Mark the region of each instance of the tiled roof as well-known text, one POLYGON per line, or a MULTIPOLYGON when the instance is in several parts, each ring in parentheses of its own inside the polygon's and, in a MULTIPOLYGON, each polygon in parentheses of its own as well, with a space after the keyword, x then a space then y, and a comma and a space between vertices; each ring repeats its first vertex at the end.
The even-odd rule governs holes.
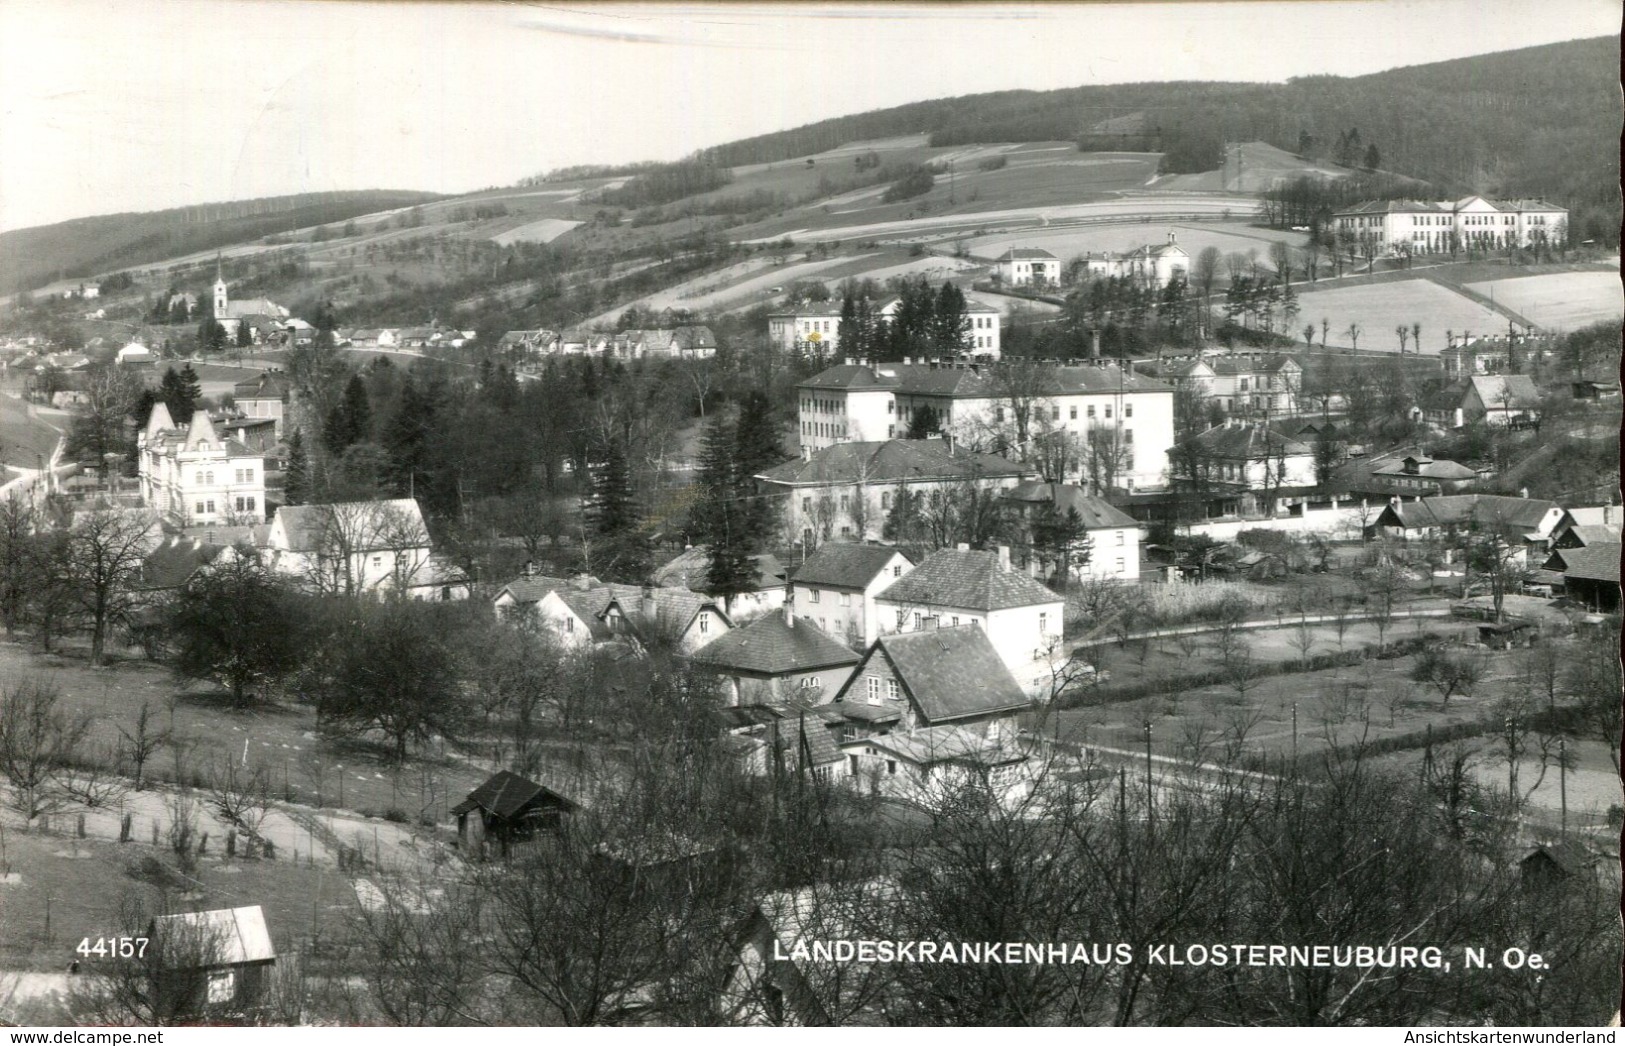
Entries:
POLYGON ((1281 455, 1291 456, 1310 455, 1313 451, 1307 444, 1287 437, 1260 424, 1219 425, 1195 436, 1193 440, 1203 455, 1221 458, 1261 460, 1281 455))
POLYGON ((1545 569, 1560 571, 1568 578, 1617 583, 1620 579, 1621 543, 1602 543, 1579 548, 1555 550, 1544 564, 1545 569))
POLYGON ((1555 502, 1498 495, 1469 494, 1434 497, 1389 506, 1387 511, 1395 512, 1406 527, 1428 527, 1467 523, 1534 529, 1542 524, 1551 510, 1558 507, 1555 502))
POLYGON ((1370 470, 1371 476, 1390 477, 1403 477, 1407 476, 1452 481, 1476 479, 1477 474, 1473 469, 1454 461, 1416 458, 1416 472, 1405 471, 1405 458, 1387 460, 1370 470))
POLYGON ((1135 528, 1139 523, 1101 498, 1089 495, 1083 488, 1072 484, 1058 484, 1029 481, 1005 491, 1002 496, 1007 500, 1034 504, 1053 503, 1058 511, 1064 513, 1069 509, 1076 510, 1086 529, 1135 528))
POLYGON ((1574 535, 1579 541, 1582 548, 1600 544, 1618 544, 1621 540, 1621 528, 1613 525, 1577 525, 1569 528, 1568 533, 1574 535))
POLYGON ((683 589, 667 587, 654 587, 651 591, 655 621, 646 621, 643 617, 643 589, 638 586, 618 586, 605 586, 613 594, 599 613, 607 614, 611 605, 617 606, 625 617, 646 626, 658 624, 670 624, 677 628, 686 630, 701 610, 710 607, 728 626, 732 623, 720 604, 706 596, 683 589))
POLYGON ((1024 708, 1031 703, 994 648, 985 631, 976 624, 883 636, 876 641, 925 719, 932 724, 955 719, 1024 708))
POLYGON ((353 552, 362 552, 409 543, 418 546, 427 546, 431 540, 419 506, 414 499, 409 498, 325 505, 283 506, 276 512, 288 540, 289 551, 299 552, 317 551, 322 529, 330 511, 348 527, 353 521, 356 543, 353 552))
POLYGON ((871 367, 852 364, 842 364, 827 369, 799 383, 797 388, 832 389, 895 387, 900 383, 895 377, 888 378, 880 375, 871 367))
POLYGON ((461 803, 451 809, 450 813, 455 816, 478 808, 509 821, 524 812, 526 806, 545 791, 572 805, 580 805, 572 797, 555 792, 549 788, 508 771, 504 770, 494 774, 470 793, 461 803))
POLYGON ((504 592, 508 593, 516 604, 529 604, 536 603, 551 591, 575 587, 570 579, 534 575, 517 578, 503 586, 496 595, 500 596, 504 592))
POLYGON ((695 653, 695 659, 723 669, 775 676, 857 663, 860 656, 827 634, 810 620, 804 619, 788 623, 783 612, 770 612, 744 627, 727 632, 695 653))
POLYGON ((1018 571, 1002 569, 997 552, 951 549, 942 549, 928 557, 911 571, 878 594, 877 599, 896 604, 913 604, 989 611, 1062 602, 1061 598, 1036 580, 1018 571))
POLYGON ((895 733, 862 739, 848 744, 876 747, 920 766, 949 762, 964 763, 979 766, 996 766, 1023 761, 1028 756, 1019 746, 988 738, 968 728, 951 725, 931 727, 907 733, 895 733))
POLYGON ((225 546, 198 541, 172 538, 151 552, 141 563, 132 587, 147 591, 156 591, 177 589, 185 585, 198 570, 214 562, 224 550, 225 546))
MULTIPOLYGON (((710 563, 709 553, 704 546, 695 546, 687 549, 653 573, 653 579, 657 585, 681 587, 701 593, 709 591, 708 574, 710 563)), ((759 592, 784 587, 785 566, 769 552, 751 556, 757 575, 755 581, 748 590, 759 592)))
POLYGON ((843 588, 861 589, 867 587, 893 557, 900 554, 898 549, 886 546, 850 543, 828 542, 818 548, 791 576, 796 583, 843 588))
POLYGON ((864 482, 871 485, 889 485, 899 481, 989 479, 1016 477, 1030 474, 1031 470, 1002 458, 972 453, 960 447, 952 448, 945 439, 914 440, 895 440, 839 443, 813 452, 808 459, 796 459, 772 468, 756 477, 777 484, 823 486, 864 482))

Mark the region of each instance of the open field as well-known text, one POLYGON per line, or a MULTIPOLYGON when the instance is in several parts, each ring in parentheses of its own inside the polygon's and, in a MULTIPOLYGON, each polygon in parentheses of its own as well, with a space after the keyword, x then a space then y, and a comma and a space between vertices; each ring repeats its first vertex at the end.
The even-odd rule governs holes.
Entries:
POLYGON ((1165 242, 1170 231, 1176 235, 1178 244, 1193 258, 1210 245, 1223 253, 1257 251, 1261 258, 1266 258, 1270 243, 1279 240, 1300 247, 1306 240, 1306 235, 1285 230, 1271 230, 1238 223, 1193 224, 1181 222, 1165 224, 1133 222, 1082 228, 1040 228, 1018 235, 1003 234, 975 238, 965 244, 978 257, 996 258, 1013 247, 1033 247, 1048 250, 1064 263, 1085 252, 1126 251, 1145 245, 1165 242))
POLYGON ((1518 312, 1545 330, 1569 330, 1625 316, 1625 293, 1617 272, 1579 272, 1530 276, 1468 284, 1470 290, 1488 296, 1493 295, 1495 301, 1518 312))
POLYGON ((17 643, 0 642, 0 680, 41 679, 56 687, 67 712, 87 711, 95 718, 88 742, 90 749, 118 749, 121 728, 132 732, 142 704, 148 705, 154 729, 170 730, 178 742, 161 751, 147 771, 158 780, 189 779, 206 774, 230 760, 266 767, 281 795, 290 795, 296 803, 382 814, 394 808, 415 816, 422 811, 443 822, 446 810, 486 776, 485 772, 448 757, 418 758, 407 770, 398 770, 370 747, 333 744, 316 734, 313 708, 295 704, 266 705, 242 711, 231 710, 216 694, 185 693, 165 668, 147 662, 129 661, 107 668, 92 668, 81 657, 37 655, 17 643))
POLYGON ((1301 290, 1299 324, 1320 324, 1322 317, 1329 321, 1329 343, 1339 347, 1354 346, 1347 329, 1352 321, 1360 326, 1360 349, 1391 349, 1397 353, 1396 325, 1422 324, 1421 354, 1438 355, 1445 347, 1446 331, 1488 333, 1505 332, 1508 317, 1421 276, 1415 279, 1360 286, 1301 290))
POLYGON ((517 242, 531 242, 548 243, 582 224, 581 222, 554 218, 543 218, 492 236, 493 241, 504 246, 517 242))
MULTIPOLYGON (((129 894, 137 897, 151 909, 159 903, 159 890, 141 877, 144 858, 173 865, 173 854, 139 839, 126 844, 7 829, 5 835, 6 863, 20 881, 0 886, 0 969, 60 971, 75 957, 74 949, 85 936, 120 936, 135 929, 118 925, 119 903, 129 894)), ((199 909, 254 904, 263 905, 273 938, 285 947, 316 932, 330 936, 341 930, 343 918, 356 910, 355 890, 350 881, 332 871, 286 860, 225 859, 222 849, 202 858, 192 883, 183 883, 186 907, 199 909)))
MULTIPOLYGON (((1512 654, 1486 654, 1486 677, 1470 697, 1454 696, 1446 707, 1436 691, 1409 678, 1415 657, 1365 661, 1355 666, 1256 678, 1243 697, 1233 685, 1221 684, 1169 691, 1148 697, 1056 712, 1060 738, 1117 749, 1144 752, 1144 723, 1151 721, 1153 754, 1186 760, 1201 745, 1222 745, 1223 738, 1243 733, 1245 751, 1277 757, 1289 755, 1294 744, 1293 715, 1297 716, 1297 751, 1303 754, 1325 748, 1328 742, 1350 744, 1363 736, 1369 741, 1410 735, 1493 718, 1497 699, 1521 686, 1512 654)), ((1289 629, 1274 639, 1248 633, 1257 654, 1289 642, 1289 629)), ((1183 674, 1191 670, 1176 644, 1166 644, 1183 674)), ((1388 638, 1412 635, 1414 625, 1395 625, 1388 638)), ((1120 682, 1123 659, 1112 664, 1112 684, 1120 682)), ((1348 638, 1349 650, 1359 646, 1352 629, 1348 638)), ((1297 656, 1295 651, 1260 661, 1297 656)), ((1316 652, 1337 648, 1317 645, 1316 652)))

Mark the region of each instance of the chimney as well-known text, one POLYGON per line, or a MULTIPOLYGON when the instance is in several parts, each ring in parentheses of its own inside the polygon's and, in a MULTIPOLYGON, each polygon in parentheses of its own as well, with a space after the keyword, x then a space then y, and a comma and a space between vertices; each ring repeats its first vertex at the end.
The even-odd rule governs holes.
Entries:
POLYGON ((803 444, 801 448, 802 454, 802 460, 805 462, 810 462, 812 451, 810 445, 803 444))
POLYGON ((787 585, 786 597, 782 606, 784 623, 787 628, 793 628, 794 624, 793 601, 792 603, 793 588, 787 585))
POLYGON ((957 551, 964 552, 970 551, 969 543, 961 542, 956 545, 957 551))
POLYGON ((526 577, 530 577, 534 576, 536 572, 535 565, 533 560, 526 560, 522 569, 522 576, 526 577))
POLYGON ((1091 330, 1090 358, 1095 359, 1099 359, 1100 349, 1100 333, 1098 329, 1091 330))
POLYGON ((1527 487, 1521 487, 1519 491, 1519 497, 1523 499, 1527 499, 1529 495, 1527 487))
POLYGON ((640 613, 644 623, 653 623, 657 617, 653 583, 646 580, 642 586, 640 602, 640 613))
POLYGON ((1006 545, 998 545, 997 550, 999 568, 1001 573, 1009 573, 1011 568, 1010 559, 1010 548, 1006 545))
POLYGON ((1176 232, 1172 230, 1169 230, 1167 244, 1172 245, 1176 244, 1176 232))

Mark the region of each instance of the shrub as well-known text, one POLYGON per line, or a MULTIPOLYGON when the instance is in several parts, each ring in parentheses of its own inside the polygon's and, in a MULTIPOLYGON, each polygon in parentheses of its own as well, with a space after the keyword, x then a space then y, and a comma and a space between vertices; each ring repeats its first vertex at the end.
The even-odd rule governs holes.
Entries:
POLYGON ((1007 166, 1007 157, 1002 154, 985 158, 979 161, 977 165, 979 170, 986 171, 993 171, 1001 169, 1007 166))
POLYGON ((904 174, 893 182, 882 196, 882 203, 894 203, 923 195, 932 189, 936 177, 926 168, 915 165, 906 170, 904 174))

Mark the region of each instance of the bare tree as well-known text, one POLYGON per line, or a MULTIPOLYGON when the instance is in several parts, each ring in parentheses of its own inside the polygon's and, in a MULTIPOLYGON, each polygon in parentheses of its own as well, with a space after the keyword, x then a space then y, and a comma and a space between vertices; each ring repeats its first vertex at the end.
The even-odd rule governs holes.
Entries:
POLYGON ((78 752, 92 725, 88 713, 71 715, 58 707, 59 694, 56 688, 39 680, 26 679, 10 683, 0 695, 0 773, 10 785, 10 804, 29 820, 62 809, 68 799, 60 787, 61 776, 77 762, 78 752))
POLYGON ((100 664, 104 659, 106 641, 114 628, 125 624, 138 599, 133 585, 144 558, 157 544, 159 530, 156 520, 144 512, 107 507, 77 514, 67 533, 69 581, 91 632, 91 660, 100 664))
POLYGON ((150 705, 144 700, 135 719, 133 732, 120 725, 119 730, 122 740, 123 753, 128 759, 134 770, 134 786, 137 791, 143 790, 145 768, 153 755, 169 742, 170 731, 155 728, 151 721, 150 705))
POLYGON ((384 592, 401 596, 428 571, 430 539, 419 512, 407 503, 370 501, 308 506, 311 545, 303 563, 305 580, 320 594, 351 596, 384 592))

